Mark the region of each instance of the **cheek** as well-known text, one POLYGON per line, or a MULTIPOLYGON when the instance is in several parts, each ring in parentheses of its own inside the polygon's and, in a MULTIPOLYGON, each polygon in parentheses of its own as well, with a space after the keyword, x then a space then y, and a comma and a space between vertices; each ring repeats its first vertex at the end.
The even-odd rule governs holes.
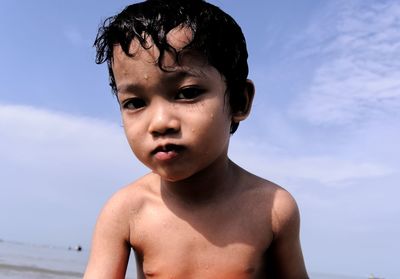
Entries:
POLYGON ((213 126, 217 126, 216 128, 222 132, 223 131, 227 128, 229 129, 231 121, 231 117, 229 108, 225 107, 223 107, 223 104, 219 104, 221 105, 216 106, 213 111, 211 111, 206 115, 209 122, 213 123, 213 126))
POLYGON ((130 140, 135 140, 139 138, 143 132, 144 127, 143 123, 144 123, 143 119, 140 117, 133 117, 127 113, 126 115, 122 114, 122 123, 126 137, 130 140))
POLYGON ((138 125, 133 125, 133 124, 126 121, 123 121, 125 135, 128 142, 132 150, 135 154, 137 156, 142 155, 138 153, 142 148, 141 143, 143 143, 143 140, 141 140, 141 137, 139 133, 138 132, 138 127, 135 127, 138 125))
POLYGON ((215 142, 220 140, 224 140, 225 137, 230 135, 230 125, 231 121, 227 111, 225 111, 220 107, 215 108, 217 109, 204 111, 196 115, 196 119, 192 118, 190 122, 189 131, 193 136, 198 137, 198 140, 205 141, 209 143, 215 142))

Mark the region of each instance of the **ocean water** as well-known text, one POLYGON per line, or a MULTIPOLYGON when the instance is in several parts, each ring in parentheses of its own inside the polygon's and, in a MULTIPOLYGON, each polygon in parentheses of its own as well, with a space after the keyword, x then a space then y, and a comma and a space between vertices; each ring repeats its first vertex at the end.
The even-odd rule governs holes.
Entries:
MULTIPOLYGON (((82 278, 85 269, 89 254, 88 250, 84 249, 79 252, 75 250, 64 247, 47 246, 5 241, 0 241, 0 279, 8 278, 13 279, 73 279, 82 278)), ((367 277, 351 277, 328 274, 309 273, 311 279, 367 279, 367 277)), ((136 279, 136 271, 133 257, 130 258, 126 279, 136 279)))
MULTIPOLYGON (((88 250, 77 251, 66 247, 60 247, 12 242, 4 241, 0 241, 0 279, 6 278, 17 279, 71 279, 82 278, 89 255, 88 250)), ((127 278, 132 279, 136 278, 136 271, 132 260, 128 267, 127 278)))

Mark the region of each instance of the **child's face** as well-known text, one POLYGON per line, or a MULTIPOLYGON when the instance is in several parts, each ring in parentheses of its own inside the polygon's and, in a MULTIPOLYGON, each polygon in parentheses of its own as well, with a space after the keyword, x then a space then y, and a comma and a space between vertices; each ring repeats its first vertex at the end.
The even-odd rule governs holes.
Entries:
MULTIPOLYGON (((161 70, 156 62, 159 52, 155 45, 149 49, 143 49, 135 39, 131 44, 131 52, 135 53, 134 57, 127 57, 119 45, 114 47, 113 71, 116 83, 124 128, 130 146, 139 160, 163 178, 170 181, 178 181, 189 177, 215 163, 226 160, 230 134, 231 116, 228 101, 225 96, 226 86, 223 76, 213 67, 207 64, 202 57, 197 56, 192 52, 186 52, 181 58, 179 67, 175 65, 171 54, 166 53, 163 61, 166 66, 173 66, 174 70, 168 71, 161 70)), ((186 29, 175 28, 166 36, 170 44, 178 50, 185 46, 190 40, 191 34, 186 29)))

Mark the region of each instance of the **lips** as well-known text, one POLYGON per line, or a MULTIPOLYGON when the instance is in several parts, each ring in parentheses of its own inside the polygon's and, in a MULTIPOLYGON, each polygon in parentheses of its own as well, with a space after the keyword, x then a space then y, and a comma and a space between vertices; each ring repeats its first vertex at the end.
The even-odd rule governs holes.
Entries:
POLYGON ((179 153, 180 152, 185 148, 182 146, 177 145, 173 144, 166 144, 168 145, 159 146, 155 149, 152 151, 152 155, 158 160, 162 161, 166 161, 171 160, 177 157, 179 153))

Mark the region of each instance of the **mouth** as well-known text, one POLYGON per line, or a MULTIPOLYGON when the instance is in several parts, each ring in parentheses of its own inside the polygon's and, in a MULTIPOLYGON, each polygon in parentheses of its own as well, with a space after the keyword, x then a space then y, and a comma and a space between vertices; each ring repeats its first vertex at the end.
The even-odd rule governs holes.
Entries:
POLYGON ((166 145, 160 146, 156 148, 152 151, 152 155, 154 155, 156 159, 160 160, 161 161, 165 161, 173 159, 184 149, 184 147, 179 145, 172 144, 168 144, 166 145))

